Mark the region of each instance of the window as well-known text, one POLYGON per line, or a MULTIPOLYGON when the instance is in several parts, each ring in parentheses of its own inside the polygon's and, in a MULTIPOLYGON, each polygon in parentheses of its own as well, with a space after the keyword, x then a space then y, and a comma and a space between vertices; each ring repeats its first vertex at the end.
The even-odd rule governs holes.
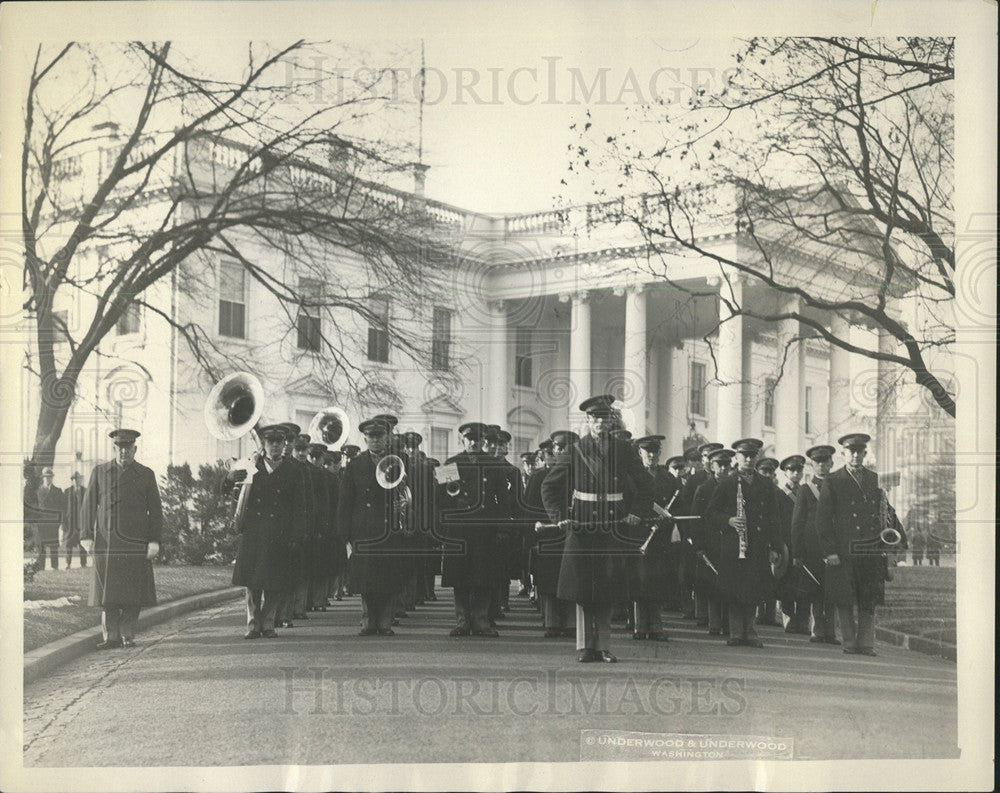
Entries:
POLYGON ((525 327, 517 327, 515 342, 515 386, 531 387, 533 380, 531 349, 532 345, 531 328, 525 327))
POLYGON ((430 440, 430 457, 436 458, 442 463, 449 457, 449 441, 452 433, 447 429, 432 426, 430 440))
POLYGON ((452 312, 447 309, 435 307, 433 311, 432 340, 432 368, 436 370, 446 370, 450 368, 450 356, 451 334, 452 312))
POLYGON ((242 266, 234 262, 222 262, 220 266, 219 289, 219 335, 245 339, 245 301, 246 275, 242 266))
POLYGON ((812 393, 812 386, 806 386, 804 390, 804 427, 806 435, 810 435, 813 431, 811 417, 812 393))
MULTIPOLYGON (((117 321, 116 328, 118 335, 125 335, 138 333, 140 329, 140 306, 134 301, 129 303, 117 321)), ((56 330, 57 336, 61 336, 61 330, 56 330)))
POLYGON ((773 378, 765 378, 764 385, 765 394, 764 395, 764 427, 774 427, 774 397, 776 385, 776 380, 773 378))
POLYGON ((389 302, 387 298, 371 298, 369 308, 374 316, 368 330, 367 358, 372 361, 387 363, 389 350, 389 334, 388 330, 389 316, 389 302))
POLYGON ((323 286, 321 282, 315 279, 299 278, 299 292, 304 303, 300 307, 297 322, 297 345, 299 349, 315 352, 320 351, 322 335, 321 321, 319 313, 318 301, 322 298, 323 286))
POLYGON ((705 416, 705 365, 702 363, 692 362, 690 366, 690 378, 689 382, 690 398, 689 410, 692 415, 705 416))

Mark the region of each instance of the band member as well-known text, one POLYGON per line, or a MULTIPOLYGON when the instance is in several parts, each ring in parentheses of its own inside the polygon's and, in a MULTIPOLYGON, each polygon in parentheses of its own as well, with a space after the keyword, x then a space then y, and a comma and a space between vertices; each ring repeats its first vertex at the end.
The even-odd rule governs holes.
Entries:
MULTIPOLYGON (((545 638, 572 637, 575 633, 575 607, 573 603, 557 597, 559 575, 565 543, 565 530, 553 526, 534 533, 531 557, 532 573, 541 607, 542 621, 545 638)), ((542 498, 542 484, 553 465, 536 470, 529 479, 524 496, 526 518, 533 526, 537 521, 548 524, 548 518, 542 498)), ((552 462, 571 452, 579 437, 576 433, 568 430, 559 430, 551 434, 548 447, 553 453, 552 462)))
POLYGON ((816 525, 816 511, 820 493, 833 464, 834 446, 818 445, 807 450, 806 455, 810 462, 812 475, 808 482, 798 488, 792 518, 791 547, 793 567, 801 571, 799 581, 811 605, 812 623, 810 642, 840 645, 835 632, 836 615, 832 606, 826 601, 824 584, 826 575, 825 558, 816 525))
MULTIPOLYGON (((676 577, 671 578, 672 560, 677 555, 671 543, 675 523, 660 517, 656 522, 656 530, 644 551, 633 558, 630 583, 634 621, 633 639, 642 640, 667 641, 668 635, 663 629, 661 612, 664 602, 671 596, 676 577)), ((663 509, 672 508, 672 502, 681 485, 665 467, 658 464, 664 435, 650 435, 635 441, 643 467, 652 480, 652 500, 663 509)), ((649 536, 649 532, 640 531, 636 535, 641 543, 649 536)), ((655 512, 648 517, 657 518, 655 512)))
POLYGON ((687 479, 688 475, 688 471, 686 462, 683 456, 674 456, 667 459, 666 466, 669 471, 679 483, 683 486, 687 479))
MULTIPOLYGON (((275 424, 262 427, 259 432, 265 453, 256 460, 253 477, 246 495, 246 507, 242 522, 235 527, 240 534, 232 584, 246 587, 247 629, 245 639, 274 638, 278 635, 275 630, 278 607, 288 600, 288 593, 295 585, 299 571, 298 546, 305 530, 305 510, 307 481, 296 466, 285 456, 287 433, 283 426, 275 424)), ((246 471, 233 470, 228 479, 237 483, 245 479, 246 471)))
POLYGON ((763 647, 755 629, 755 617, 758 604, 774 592, 770 564, 780 558, 781 541, 778 530, 775 502, 776 490, 772 482, 754 471, 754 462, 764 442, 749 438, 736 441, 732 448, 736 451, 737 469, 736 475, 719 482, 709 502, 706 517, 721 534, 721 550, 718 568, 723 593, 728 603, 730 622, 730 637, 726 643, 731 646, 763 647))
POLYGON ((449 634, 454 637, 473 635, 496 637, 498 633, 489 623, 490 594, 498 576, 499 559, 496 550, 496 536, 498 524, 511 510, 504 472, 498 467, 496 458, 489 455, 483 449, 488 427, 480 422, 470 422, 458 427, 465 449, 445 462, 457 466, 459 478, 457 488, 449 492, 447 486, 441 497, 440 534, 458 548, 444 554, 442 568, 442 586, 454 588, 457 625, 449 634))
POLYGON ((42 469, 41 481, 36 491, 34 505, 37 509, 39 520, 34 523, 34 534, 37 556, 36 563, 39 570, 44 570, 46 557, 48 556, 51 568, 56 571, 59 567, 59 544, 60 525, 63 521, 63 511, 65 507, 65 496, 62 490, 53 484, 53 470, 49 466, 42 469))
POLYGON ((507 514, 501 516, 497 534, 498 553, 500 557, 500 565, 496 587, 491 594, 490 619, 494 620, 504 618, 509 606, 510 581, 521 576, 521 568, 520 559, 525 540, 524 525, 520 515, 520 507, 522 495, 520 474, 518 468, 506 459, 512 437, 506 430, 496 427, 493 433, 494 441, 492 448, 494 457, 498 460, 502 481, 506 487, 509 508, 507 514))
POLYGON ((538 458, 537 452, 533 451, 527 451, 520 454, 519 457, 521 464, 520 468, 522 484, 522 489, 527 486, 527 483, 531 475, 536 469, 536 462, 538 458))
POLYGON ((102 607, 102 641, 97 648, 134 647, 134 638, 141 607, 156 605, 155 583, 151 560, 158 554, 163 521, 161 502, 155 475, 151 469, 135 461, 136 441, 141 433, 128 429, 116 429, 109 434, 116 448, 116 459, 96 466, 92 471, 83 502, 81 546, 95 559, 89 605, 102 607))
POLYGON ((65 492, 65 504, 63 521, 64 535, 63 541, 66 557, 67 569, 71 566, 74 551, 79 547, 80 559, 80 566, 84 568, 87 566, 87 553, 80 544, 82 525, 82 505, 85 492, 85 488, 82 484, 83 476, 78 472, 74 472, 71 477, 72 484, 65 492))
POLYGON ((577 603, 577 660, 581 662, 614 662, 618 659, 610 651, 610 632, 612 604, 625 599, 624 563, 626 555, 636 553, 635 549, 622 534, 622 524, 635 527, 652 507, 652 482, 629 443, 610 437, 614 424, 613 395, 599 395, 586 400, 579 407, 587 416, 588 435, 575 444, 571 452, 560 458, 542 483, 542 501, 551 519, 567 533, 556 596, 577 603))
MULTIPOLYGON (((683 619, 696 619, 701 627, 708 627, 708 605, 706 599, 696 597, 694 591, 694 581, 701 572, 697 570, 698 560, 691 554, 690 532, 694 527, 682 522, 679 526, 684 544, 683 556, 679 567, 682 613, 683 619)), ((673 512, 680 515, 694 515, 693 504, 695 493, 700 486, 713 478, 710 469, 709 457, 713 452, 723 448, 723 444, 716 442, 706 442, 693 449, 689 449, 685 454, 690 466, 690 472, 682 488, 673 512)))
POLYGON ((337 572, 337 561, 335 548, 340 546, 335 523, 336 511, 336 493, 332 490, 335 484, 339 485, 336 476, 329 473, 322 462, 327 450, 326 444, 310 442, 307 453, 309 462, 313 467, 313 484, 317 502, 317 536, 314 547, 315 551, 311 573, 308 605, 310 610, 319 611, 326 611, 328 606, 327 597, 331 580, 337 572))
MULTIPOLYGON (((784 577, 778 583, 780 605, 781 611, 786 618, 785 632, 809 635, 810 603, 809 599, 803 595, 806 590, 801 578, 804 574, 799 566, 790 565, 784 577)), ((796 454, 785 458, 779 463, 779 468, 784 474, 785 482, 778 487, 779 496, 776 500, 779 512, 782 540, 790 551, 792 544, 792 519, 806 460, 804 456, 796 454)))
POLYGON ((863 465, 870 436, 863 433, 852 433, 838 439, 847 464, 828 476, 820 492, 817 507, 817 528, 827 567, 826 584, 828 597, 836 608, 843 638, 843 652, 875 656, 874 643, 875 609, 884 602, 884 583, 890 573, 888 553, 892 551, 879 543, 879 535, 885 528, 896 529, 901 539, 899 549, 906 549, 905 536, 899 521, 878 485, 878 475, 863 465))
POLYGON ((405 540, 411 548, 411 555, 407 562, 408 568, 402 603, 404 610, 413 610, 426 599, 426 574, 436 559, 432 554, 434 537, 436 530, 435 511, 435 495, 436 485, 433 468, 420 448, 424 437, 418 432, 410 431, 399 435, 405 464, 406 482, 410 489, 412 500, 406 519, 408 535, 405 540))
POLYGON ((300 539, 296 549, 298 556, 298 570, 293 588, 287 592, 286 602, 279 606, 279 627, 293 627, 293 619, 307 620, 310 584, 321 521, 316 485, 313 479, 313 470, 306 459, 310 440, 309 436, 302 434, 299 426, 291 421, 282 424, 286 431, 287 438, 284 456, 306 481, 304 489, 305 505, 305 523, 300 532, 300 539))
POLYGON ((390 428, 385 422, 371 419, 358 425, 368 448, 349 463, 343 471, 338 501, 338 527, 343 534, 342 539, 352 546, 351 567, 352 588, 361 594, 364 611, 364 623, 359 635, 393 636, 392 621, 397 597, 402 585, 407 551, 398 522, 399 516, 394 507, 393 493, 379 485, 376 476, 377 463, 389 452, 390 428))
MULTIPOLYGON (((331 597, 338 602, 343 598, 345 576, 347 565, 347 559, 345 546, 341 539, 343 533, 337 528, 330 550, 330 565, 331 575, 327 592, 327 606, 331 597)), ((323 455, 323 466, 328 474, 330 510, 333 524, 336 528, 337 501, 339 496, 340 479, 342 471, 343 455, 341 451, 325 451, 323 455)))
POLYGON ((538 446, 538 458, 537 465, 547 467, 551 467, 554 463, 554 459, 553 444, 550 437, 540 442, 538 446))
MULTIPOLYGON (((772 626, 783 627, 784 623, 778 613, 777 594, 778 582, 784 579, 787 570, 783 569, 775 578, 775 589, 770 592, 758 608, 757 623, 772 626)), ((786 506, 781 498, 776 497, 775 503, 777 526, 779 537, 787 550, 790 532, 791 509, 782 509, 786 506)), ((755 471, 770 482, 778 492, 777 470, 779 463, 777 459, 770 457, 759 457, 754 465, 755 471)))
POLYGON ((693 522, 691 532, 695 563, 694 585, 696 597, 704 599, 708 614, 708 635, 718 636, 727 632, 728 620, 727 605, 719 577, 721 550, 721 533, 716 525, 706 518, 709 503, 719 482, 732 475, 732 461, 735 453, 727 448, 710 452, 709 461, 712 477, 695 490, 694 500, 691 508, 692 514, 700 516, 699 520, 693 522))

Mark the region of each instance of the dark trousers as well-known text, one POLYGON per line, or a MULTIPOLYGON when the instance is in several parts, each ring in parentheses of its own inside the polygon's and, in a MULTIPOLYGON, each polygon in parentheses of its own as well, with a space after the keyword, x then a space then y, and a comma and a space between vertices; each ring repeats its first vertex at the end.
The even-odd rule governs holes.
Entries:
POLYGON ((256 631, 261 632, 274 629, 277 610, 279 605, 283 598, 283 594, 277 591, 246 588, 246 595, 247 627, 248 631, 256 631))
POLYGON ((490 630, 488 613, 490 602, 490 587, 454 587, 457 628, 478 632, 490 630))
POLYGON ((541 599, 543 620, 543 628, 550 629, 565 630, 573 627, 575 623, 575 611, 573 602, 559 599, 552 593, 542 592, 540 595, 541 599))
POLYGON ((834 639, 836 636, 836 611, 834 607, 822 600, 812 602, 811 609, 813 622, 811 636, 825 639, 834 639))
POLYGON ((394 610, 397 601, 398 593, 379 593, 362 594, 362 598, 364 617, 364 627, 370 630, 385 631, 391 629, 394 610))
POLYGON ((123 638, 134 638, 137 626, 137 622, 141 607, 136 605, 110 604, 105 604, 102 613, 102 630, 104 639, 113 641, 123 638))
POLYGON ((869 609, 863 609, 859 607, 850 606, 836 608, 841 627, 843 647, 847 649, 874 649, 875 612, 873 607, 869 609))
POLYGON ((577 603, 576 616, 576 650, 588 649, 610 652, 611 617, 612 609, 611 604, 577 603))
POLYGON ((637 600, 633 602, 634 620, 634 630, 638 633, 658 632, 662 631, 661 603, 659 601, 647 600, 637 600))
POLYGON ((36 540, 37 552, 36 563, 40 571, 44 570, 46 557, 48 556, 51 568, 54 569, 59 569, 59 544, 58 540, 36 540))
POLYGON ((755 628, 755 620, 757 608, 754 604, 729 604, 730 630, 730 636, 733 638, 757 638, 757 634, 755 628))
POLYGON ((87 567, 88 556, 85 550, 78 542, 74 544, 70 544, 65 550, 65 556, 67 568, 70 567, 73 558, 74 550, 79 550, 80 562, 80 566, 83 568, 87 567))

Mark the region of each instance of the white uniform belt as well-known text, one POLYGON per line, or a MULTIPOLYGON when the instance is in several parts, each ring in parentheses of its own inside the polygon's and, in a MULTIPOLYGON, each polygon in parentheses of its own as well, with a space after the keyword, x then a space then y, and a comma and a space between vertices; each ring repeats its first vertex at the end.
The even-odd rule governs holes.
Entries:
POLYGON ((574 490, 573 494, 573 498, 580 501, 593 502, 605 501, 610 502, 619 502, 624 500, 624 495, 621 493, 591 493, 574 490))

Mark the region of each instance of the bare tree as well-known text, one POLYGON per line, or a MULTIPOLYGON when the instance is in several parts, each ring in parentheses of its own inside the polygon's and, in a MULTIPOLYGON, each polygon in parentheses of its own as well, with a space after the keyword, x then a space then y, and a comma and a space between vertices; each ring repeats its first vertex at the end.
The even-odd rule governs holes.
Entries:
MULTIPOLYGON (((722 294, 732 316, 745 315, 768 321, 798 321, 804 337, 821 338, 850 352, 907 369, 950 417, 956 415, 951 380, 932 369, 954 341, 953 80, 953 40, 942 38, 872 39, 802 38, 758 38, 742 43, 726 85, 713 92, 701 88, 683 109, 660 104, 643 107, 624 128, 608 135, 587 123, 571 171, 590 174, 601 197, 617 199, 608 203, 608 217, 637 225, 652 252, 678 249, 717 261, 723 273, 743 273, 752 282, 798 300, 761 309, 722 294), (865 344, 832 332, 823 318, 832 313, 885 334, 891 345, 865 344), (738 255, 720 254, 706 239, 724 230, 737 230, 738 255), (901 298, 920 302, 919 322, 905 323, 893 303, 901 298), (824 270, 823 279, 803 280, 803 271, 788 262, 797 256, 824 270), (612 188, 597 181, 608 169, 617 176, 612 188), (618 200, 622 195, 642 196, 641 200, 618 200)), ((669 281, 669 274, 655 254, 648 266, 669 281)))
MULTIPOLYGON (((21 185, 26 309, 34 319, 37 358, 27 364, 39 377, 42 393, 33 449, 35 463, 50 464, 73 400, 81 371, 128 309, 137 303, 178 331, 205 372, 218 376, 222 360, 233 366, 232 352, 216 349, 212 335, 195 322, 182 320, 147 295, 171 278, 190 295, 205 291, 205 261, 224 254, 278 299, 288 333, 302 332, 302 315, 324 316, 324 324, 305 327, 311 351, 321 353, 323 375, 362 392, 378 386, 344 354, 351 316, 363 323, 376 321, 368 298, 379 290, 392 289, 394 297, 416 306, 432 285, 424 253, 440 248, 440 236, 417 198, 385 186, 410 166, 406 137, 391 128, 393 73, 384 70, 344 68, 345 53, 330 46, 299 41, 283 47, 248 45, 234 74, 230 64, 209 70, 168 43, 38 46, 26 91, 21 185), (57 307, 70 297, 85 309, 72 331, 57 307), (262 248, 298 274, 295 283, 261 259, 262 248), (319 286, 303 291, 299 279, 310 277, 319 286), (355 262, 356 267, 333 267, 331 260, 355 262)), ((423 367, 429 347, 416 335, 388 327, 394 345, 423 367)))

